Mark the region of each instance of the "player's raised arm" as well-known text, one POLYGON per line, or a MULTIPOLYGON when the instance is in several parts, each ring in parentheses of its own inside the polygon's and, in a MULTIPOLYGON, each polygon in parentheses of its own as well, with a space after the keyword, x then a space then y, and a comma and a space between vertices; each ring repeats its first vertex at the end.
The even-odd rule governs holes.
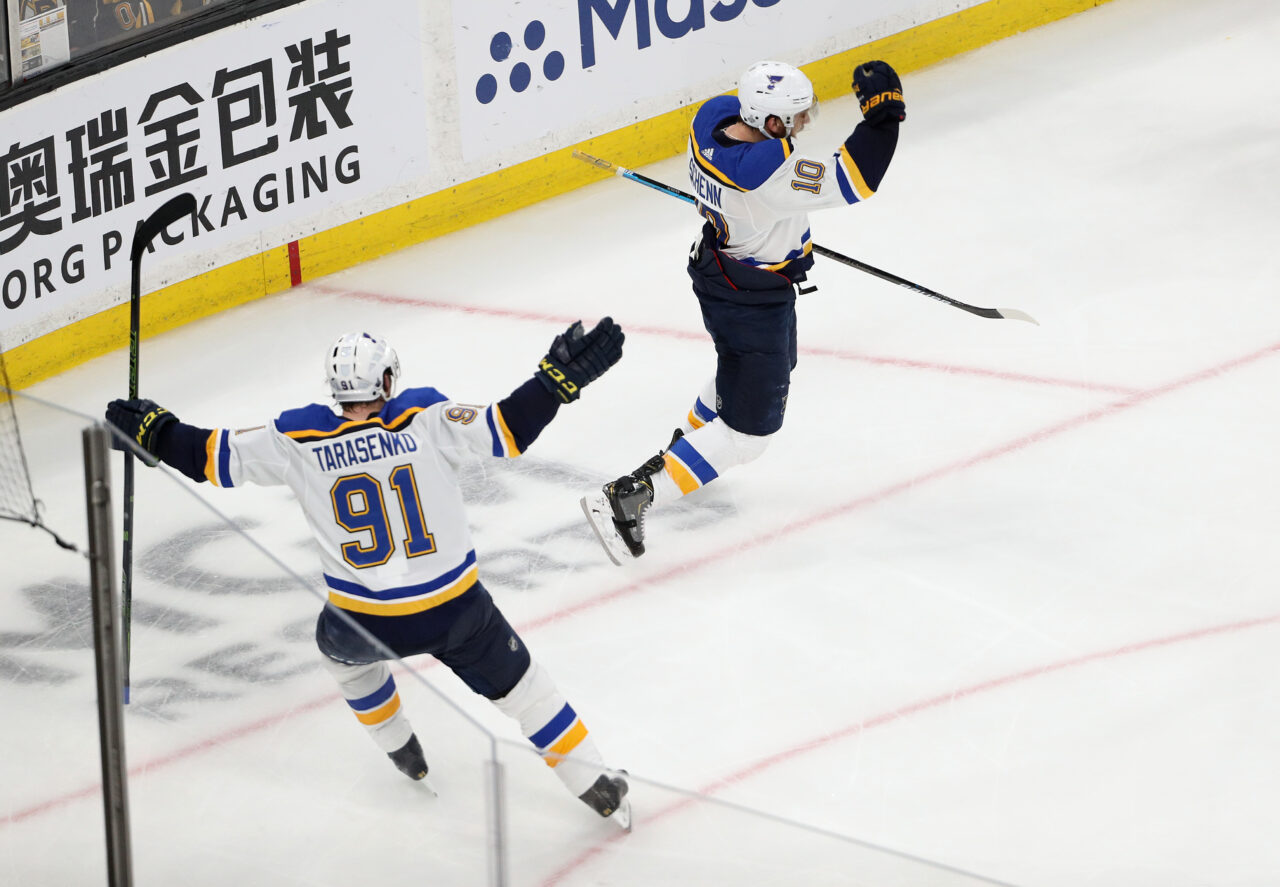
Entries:
POLYGON ((533 375, 507 397, 487 407, 449 404, 441 412, 442 423, 449 435, 471 452, 502 457, 517 457, 528 448, 555 416, 561 404, 570 403, 580 398, 582 389, 605 373, 621 359, 624 333, 611 317, 604 317, 589 331, 577 320, 554 339, 533 375))
POLYGON ((852 84, 863 118, 837 152, 843 176, 841 186, 849 203, 865 199, 877 190, 894 155, 898 138, 899 125, 905 118, 905 105, 900 78, 888 63, 876 60, 854 66, 852 84))

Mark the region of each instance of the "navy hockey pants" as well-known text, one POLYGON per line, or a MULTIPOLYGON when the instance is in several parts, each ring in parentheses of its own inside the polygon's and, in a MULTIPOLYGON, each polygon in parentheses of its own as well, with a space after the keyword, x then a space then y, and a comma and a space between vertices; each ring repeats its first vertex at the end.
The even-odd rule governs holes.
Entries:
POLYGON ((529 668, 531 658, 524 644, 478 580, 467 592, 441 606, 416 614, 401 616, 376 616, 340 610, 327 603, 317 622, 316 640, 321 652, 332 659, 349 664, 363 664, 388 659, 385 654, 371 645, 350 623, 346 617, 360 625, 400 658, 429 653, 447 666, 475 692, 492 700, 506 696, 529 668))
POLYGON ((718 417, 735 431, 753 435, 768 435, 782 426, 789 386, 790 373, 797 361, 795 294, 791 280, 781 274, 746 265, 717 250, 704 239, 690 259, 688 272, 700 304, 705 327, 712 337, 717 353, 716 392, 718 417))

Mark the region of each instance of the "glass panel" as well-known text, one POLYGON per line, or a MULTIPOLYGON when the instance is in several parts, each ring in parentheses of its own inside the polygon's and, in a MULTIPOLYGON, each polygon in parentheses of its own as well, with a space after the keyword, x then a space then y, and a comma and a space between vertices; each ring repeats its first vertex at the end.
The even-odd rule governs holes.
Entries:
POLYGON ((503 741, 498 747, 506 778, 505 854, 510 887, 539 887, 583 885, 723 884, 785 887, 823 885, 846 887, 981 887, 1000 883, 991 880, 715 798, 659 784, 635 773, 628 774, 633 828, 628 833, 570 797, 527 744, 503 741))
MULTIPOLYGON (((146 36, 161 28, 221 4, 227 0, 21 0, 19 7, 18 35, 21 52, 21 79, 30 79, 93 51, 146 36)), ((8 80, 8 64, 5 60, 0 87, 8 80)), ((7 41, 0 49, 0 61, 8 55, 7 41)))
POLYGON ((64 0, 21 0, 19 8, 19 38, 21 57, 21 76, 26 79, 65 64, 70 58, 70 48, 68 10, 64 0))
POLYGON ((225 0, 96 0, 95 4, 87 0, 72 0, 71 29, 71 47, 73 57, 91 50, 146 36, 159 27, 163 27, 202 11, 207 7, 218 5, 225 0))
POLYGON ((9 29, 7 9, 0 5, 0 93, 8 88, 10 81, 9 56, 9 43, 8 39, 9 29))
MULTIPOLYGON (((424 656, 391 667, 401 706, 419 737, 431 770, 426 782, 413 782, 397 770, 347 704, 315 645, 315 622, 324 600, 317 590, 318 569, 307 528, 293 497, 279 488, 222 490, 139 464, 135 479, 131 631, 131 699, 124 712, 134 873, 137 883, 222 885, 231 883, 420 885, 426 872, 432 884, 478 885, 489 880, 486 780, 493 741, 482 723, 505 719, 433 659, 424 656)), ((0 748, 0 870, 5 884, 103 884, 106 864, 87 564, 23 523, 0 521, 0 563, 5 564, 6 616, 0 635, 0 748)), ((80 430, 92 419, 17 395, 17 414, 35 489, 49 523, 82 549, 86 538, 80 430)), ((118 516, 123 499, 121 457, 112 453, 112 508, 118 516)))
MULTIPOLYGON (((88 563, 84 556, 62 548, 29 521, 0 520, 0 573, 3 577, 4 615, 0 630, 0 784, 0 877, 6 883, 105 883, 106 860, 96 706, 96 689, 88 563)), ((81 431, 87 424, 83 418, 18 395, 14 398, 12 415, 0 427, 0 447, 11 452, 20 436, 25 459, 4 460, 5 487, 18 496, 4 513, 37 518, 68 543, 87 552, 87 538, 81 431), (29 508, 21 504, 30 489, 39 503, 29 508)))

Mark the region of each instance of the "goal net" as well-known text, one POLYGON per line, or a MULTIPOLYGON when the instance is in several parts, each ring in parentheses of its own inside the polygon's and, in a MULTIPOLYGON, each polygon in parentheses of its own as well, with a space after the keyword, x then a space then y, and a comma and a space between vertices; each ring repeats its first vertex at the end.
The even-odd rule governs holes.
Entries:
POLYGON ((20 435, 14 401, 3 353, 0 349, 0 410, 0 517, 21 521, 34 525, 39 523, 38 505, 35 499, 26 458, 20 435))

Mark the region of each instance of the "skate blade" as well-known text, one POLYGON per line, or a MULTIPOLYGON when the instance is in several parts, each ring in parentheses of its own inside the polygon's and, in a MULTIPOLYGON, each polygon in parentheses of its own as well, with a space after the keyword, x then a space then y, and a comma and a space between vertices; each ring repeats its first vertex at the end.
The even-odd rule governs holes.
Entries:
POLYGON ((629 834, 632 830, 632 806, 629 799, 624 798, 621 802, 616 810, 610 815, 609 819, 620 828, 629 834))
POLYGON ((621 551, 625 549, 625 545, 613 528, 612 515, 604 496, 585 496, 580 499, 580 505, 593 532, 613 564, 620 566, 623 564, 621 551))

